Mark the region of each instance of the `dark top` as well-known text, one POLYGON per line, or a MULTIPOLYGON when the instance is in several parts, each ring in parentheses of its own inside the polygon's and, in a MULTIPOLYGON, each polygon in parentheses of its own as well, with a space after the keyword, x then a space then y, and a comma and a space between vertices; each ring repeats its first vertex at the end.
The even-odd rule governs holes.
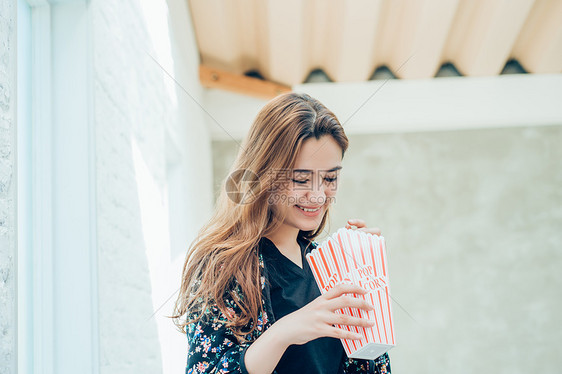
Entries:
MULTIPOLYGON (((308 242, 304 239, 299 238, 303 268, 301 268, 281 253, 272 241, 264 237, 259 241, 270 285, 271 301, 273 312, 273 320, 277 320, 301 308, 321 295, 305 256, 306 252, 311 250, 311 246, 307 246, 308 242)), ((323 337, 308 342, 302 345, 290 345, 280 360, 276 368, 278 374, 290 373, 315 374, 343 374, 343 360, 345 353, 341 341, 335 338, 323 337)))
MULTIPOLYGON (((291 288, 298 290, 299 287, 279 283, 289 278, 276 277, 283 268, 288 274, 291 269, 296 270, 296 274, 302 274, 305 270, 300 268, 278 252, 277 248, 265 245, 261 245, 259 256, 260 280, 262 291, 262 309, 259 314, 253 332, 246 334, 244 342, 239 342, 234 333, 228 325, 230 317, 219 310, 215 303, 200 315, 198 311, 188 311, 186 318, 204 317, 186 326, 186 333, 188 344, 186 368, 186 374, 208 374, 248 374, 245 364, 245 354, 250 345, 275 322, 274 314, 282 315, 290 310, 287 303, 277 303, 283 295, 292 295, 286 291, 291 288), (266 269, 266 262, 273 275, 276 280, 271 280, 266 269), (275 296, 271 293, 270 286, 277 284, 275 296), (261 249, 273 255, 265 259, 261 249), (277 253, 283 257, 275 257, 275 249, 277 253), (289 263, 280 263, 285 260, 289 263)), ((348 358, 345 354, 336 356, 341 363, 332 364, 318 363, 332 367, 326 373, 337 373, 338 365, 341 364, 343 374, 387 374, 391 372, 389 355, 386 353, 375 360, 367 360, 348 358)), ((314 343, 312 353, 298 353, 286 359, 289 364, 298 363, 296 371, 289 368, 279 367, 283 372, 304 373, 303 365, 317 365, 315 359, 331 359, 333 354, 314 343), (318 354, 319 349, 323 354, 318 354)), ((231 292, 225 292, 224 301, 230 314, 237 314, 242 313, 231 292)), ((232 290, 238 299, 244 296, 240 287, 235 281, 232 290)), ((300 278, 309 280, 308 287, 309 292, 319 292, 310 284, 315 280, 309 274, 300 278)), ((254 324, 253 320, 243 329, 247 331, 254 324)), ((317 242, 311 242, 311 247, 317 247, 317 242)), ((343 347, 339 341, 331 339, 339 344, 343 352, 343 347)), ((313 300, 315 296, 307 295, 308 299, 313 300)), ((264 238, 260 238, 260 243, 265 244, 264 238)), ((303 265, 307 267, 307 263, 303 257, 303 265)), ((274 370, 273 374, 278 374, 282 371, 274 370)), ((318 372, 324 373, 319 365, 318 372)), ((298 349, 299 345, 290 349, 298 349)), ((299 294, 296 290, 293 294, 299 294)))

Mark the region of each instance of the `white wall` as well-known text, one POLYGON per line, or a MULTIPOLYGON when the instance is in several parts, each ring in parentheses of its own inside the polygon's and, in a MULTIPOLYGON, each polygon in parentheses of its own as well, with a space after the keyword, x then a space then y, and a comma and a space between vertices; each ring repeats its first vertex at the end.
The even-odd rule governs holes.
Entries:
MULTIPOLYGON (((333 233, 350 218, 362 218, 371 226, 379 227, 386 238, 397 347, 389 351, 393 373, 557 373, 562 364, 559 348, 562 335, 559 321, 562 256, 560 250, 562 239, 562 169, 559 164, 562 157, 562 125, 554 126, 534 126, 454 131, 438 131, 350 135, 350 145, 344 158, 338 193, 326 233, 333 233)), ((239 148, 235 141, 213 141, 216 187, 226 176, 239 148)))
POLYGON ((187 246, 201 220, 208 216, 212 204, 210 146, 200 107, 194 101, 200 101, 201 93, 197 74, 198 58, 185 1, 132 0, 124 1, 95 0, 91 3, 92 11, 94 90, 94 119, 96 131, 97 218, 99 255, 100 371, 104 373, 168 373, 185 371, 186 346, 185 336, 176 331, 168 316, 180 282, 180 271, 187 246), (172 296, 168 303, 153 316, 154 312, 172 296))
POLYGON ((16 168, 15 164, 16 142, 16 15, 15 2, 8 0, 0 0, 0 64, 0 306, 0 330, 2 337, 0 341, 0 373, 15 373, 17 353, 16 348, 16 267, 16 236, 16 168))

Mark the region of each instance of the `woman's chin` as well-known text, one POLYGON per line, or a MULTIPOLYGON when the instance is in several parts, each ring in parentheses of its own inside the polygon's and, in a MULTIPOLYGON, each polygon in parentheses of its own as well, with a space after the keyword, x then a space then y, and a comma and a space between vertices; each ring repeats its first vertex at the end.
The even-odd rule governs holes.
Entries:
POLYGON ((319 215, 319 216, 313 218, 311 217, 299 217, 298 222, 299 229, 303 231, 312 231, 318 229, 322 220, 323 215, 319 215))
POLYGON ((302 231, 315 231, 318 227, 320 225, 313 225, 315 226, 307 225, 300 225, 299 229, 302 231))

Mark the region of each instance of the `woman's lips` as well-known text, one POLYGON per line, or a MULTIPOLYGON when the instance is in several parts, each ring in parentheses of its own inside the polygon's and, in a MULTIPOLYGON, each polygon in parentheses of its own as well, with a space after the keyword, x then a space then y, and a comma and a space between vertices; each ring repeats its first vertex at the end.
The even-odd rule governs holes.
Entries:
POLYGON ((296 208, 304 215, 310 217, 314 217, 319 215, 322 210, 322 206, 314 207, 310 207, 295 205, 296 208))

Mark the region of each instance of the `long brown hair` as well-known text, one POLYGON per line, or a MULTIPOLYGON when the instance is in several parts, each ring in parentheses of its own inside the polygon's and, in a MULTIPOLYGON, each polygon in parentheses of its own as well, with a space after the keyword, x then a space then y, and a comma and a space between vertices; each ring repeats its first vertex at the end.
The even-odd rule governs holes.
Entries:
MULTIPOLYGON (((241 183, 238 195, 227 194, 227 179, 223 182, 214 213, 206 225, 202 228, 189 248, 183 268, 181 288, 175 304, 173 319, 175 324, 181 331, 185 331, 185 326, 198 321, 213 304, 228 318, 227 327, 231 328, 238 340, 243 341, 245 335, 254 331, 259 314, 262 310, 259 262, 257 247, 260 238, 273 232, 282 224, 284 219, 268 200, 275 188, 277 175, 273 170, 291 170, 304 141, 312 137, 332 136, 342 150, 342 158, 348 146, 348 140, 337 117, 317 100, 306 94, 296 93, 286 93, 278 96, 266 104, 257 115, 231 169, 231 174, 239 170, 238 177, 256 177, 259 183, 241 183), (229 294, 242 312, 235 315, 231 314, 223 298, 229 294), (234 282, 239 284, 243 297, 237 297, 232 287, 234 282), (242 201, 235 196, 251 196, 242 201), (251 321, 250 331, 242 331, 251 321), (186 314, 191 317, 181 319, 186 314)), ((324 229, 328 214, 328 210, 316 230, 298 232, 303 237, 312 240, 324 229)))

